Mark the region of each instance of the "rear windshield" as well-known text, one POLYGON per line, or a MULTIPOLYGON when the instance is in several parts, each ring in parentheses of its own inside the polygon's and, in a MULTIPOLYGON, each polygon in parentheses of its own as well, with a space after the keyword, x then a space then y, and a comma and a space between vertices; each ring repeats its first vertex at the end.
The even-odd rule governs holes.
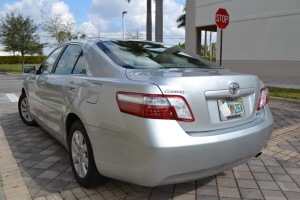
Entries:
POLYGON ((116 63, 124 68, 141 69, 164 68, 223 68, 209 61, 202 59, 199 55, 195 54, 189 52, 176 46, 146 42, 134 41, 119 41, 104 41, 97 43, 97 46, 104 52, 116 63))

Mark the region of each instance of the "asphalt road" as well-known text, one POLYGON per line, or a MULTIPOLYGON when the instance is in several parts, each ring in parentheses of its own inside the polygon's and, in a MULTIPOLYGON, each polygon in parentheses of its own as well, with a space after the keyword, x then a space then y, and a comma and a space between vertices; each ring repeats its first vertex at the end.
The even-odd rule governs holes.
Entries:
POLYGON ((14 92, 20 93, 21 91, 22 86, 23 82, 26 77, 31 76, 29 75, 12 75, 0 74, 0 93, 16 93, 14 92))

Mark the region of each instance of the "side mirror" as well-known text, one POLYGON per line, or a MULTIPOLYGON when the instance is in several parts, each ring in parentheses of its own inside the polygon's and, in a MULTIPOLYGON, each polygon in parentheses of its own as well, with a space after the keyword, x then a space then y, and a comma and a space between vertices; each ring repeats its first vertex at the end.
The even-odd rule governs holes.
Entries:
POLYGON ((23 73, 25 73, 34 74, 36 71, 36 67, 32 65, 28 65, 30 66, 24 66, 23 69, 23 73))

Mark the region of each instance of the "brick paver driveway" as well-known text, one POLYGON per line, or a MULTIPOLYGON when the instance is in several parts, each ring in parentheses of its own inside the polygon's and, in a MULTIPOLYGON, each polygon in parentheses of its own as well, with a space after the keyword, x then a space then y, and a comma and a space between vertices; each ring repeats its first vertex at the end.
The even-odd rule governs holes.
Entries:
POLYGON ((0 93, 0 176, 0 192, 4 193, 7 199, 28 199, 32 198, 39 199, 134 199, 138 200, 149 199, 157 200, 162 199, 187 199, 205 199, 209 200, 224 199, 300 199, 300 110, 275 107, 271 108, 276 122, 271 140, 260 158, 255 158, 239 166, 214 176, 199 180, 185 183, 149 188, 131 184, 115 180, 111 180, 103 186, 88 190, 80 187, 76 181, 71 170, 67 150, 51 136, 39 127, 28 127, 21 122, 17 112, 17 103, 10 102, 4 95, 0 93))

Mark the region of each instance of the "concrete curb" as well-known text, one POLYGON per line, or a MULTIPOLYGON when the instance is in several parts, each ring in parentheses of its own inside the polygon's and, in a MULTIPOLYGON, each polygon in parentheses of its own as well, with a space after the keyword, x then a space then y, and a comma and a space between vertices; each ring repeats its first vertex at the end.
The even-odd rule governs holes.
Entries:
POLYGON ((275 97, 270 97, 269 105, 274 106, 281 106, 291 108, 296 108, 300 109, 300 100, 289 99, 285 98, 275 97))

